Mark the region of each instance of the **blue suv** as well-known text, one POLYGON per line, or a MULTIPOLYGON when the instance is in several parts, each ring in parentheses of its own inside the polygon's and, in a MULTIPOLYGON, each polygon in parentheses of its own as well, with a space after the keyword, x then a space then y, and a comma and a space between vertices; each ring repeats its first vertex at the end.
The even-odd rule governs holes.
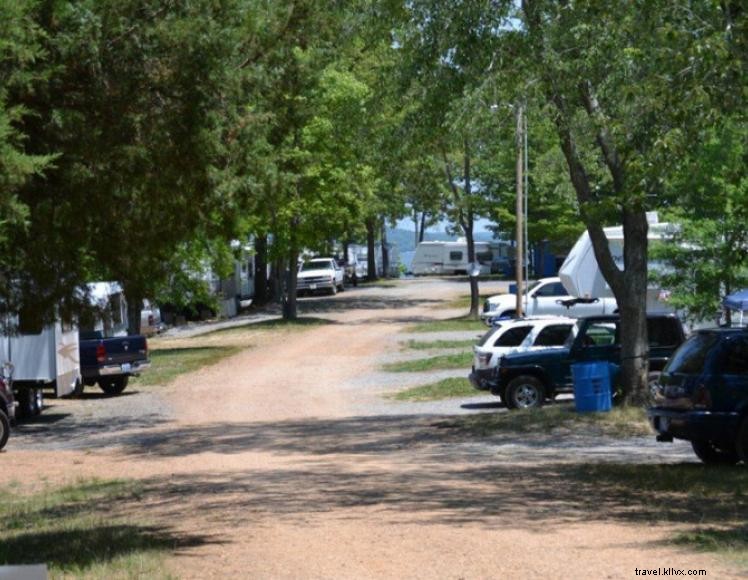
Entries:
POLYGON ((721 328, 698 331, 676 351, 664 369, 660 381, 657 405, 647 410, 651 423, 658 433, 657 441, 671 442, 675 438, 691 441, 694 452, 706 464, 734 464, 741 460, 748 465, 748 328, 721 328))

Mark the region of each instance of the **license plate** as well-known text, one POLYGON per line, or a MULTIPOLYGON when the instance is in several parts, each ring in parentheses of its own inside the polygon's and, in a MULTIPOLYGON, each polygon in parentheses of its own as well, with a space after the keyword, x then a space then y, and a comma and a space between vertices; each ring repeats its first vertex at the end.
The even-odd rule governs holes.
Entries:
POLYGON ((312 290, 316 290, 317 288, 317 284, 310 284, 309 287, 312 290))
POLYGON ((124 373, 129 373, 131 370, 131 364, 129 363, 123 363, 121 366, 121 371, 124 373))

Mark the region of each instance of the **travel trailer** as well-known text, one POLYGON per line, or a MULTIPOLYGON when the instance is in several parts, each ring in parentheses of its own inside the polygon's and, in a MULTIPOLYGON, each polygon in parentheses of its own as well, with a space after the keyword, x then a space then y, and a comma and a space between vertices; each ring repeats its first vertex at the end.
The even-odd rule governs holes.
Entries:
MULTIPOLYGON (((469 269, 467 247, 467 243, 464 238, 456 241, 430 241, 418 243, 411 265, 411 270, 414 275, 425 275, 466 274, 469 269)), ((510 257, 510 246, 506 243, 477 241, 475 245, 476 260, 479 264, 481 274, 490 274, 502 260, 507 261, 510 257)))
POLYGON ((73 394, 81 386, 78 327, 58 321, 36 329, 24 327, 21 320, 18 334, 0 334, 0 360, 12 364, 12 380, 13 390, 22 415, 38 415, 43 407, 43 390, 51 389, 57 397, 73 394))

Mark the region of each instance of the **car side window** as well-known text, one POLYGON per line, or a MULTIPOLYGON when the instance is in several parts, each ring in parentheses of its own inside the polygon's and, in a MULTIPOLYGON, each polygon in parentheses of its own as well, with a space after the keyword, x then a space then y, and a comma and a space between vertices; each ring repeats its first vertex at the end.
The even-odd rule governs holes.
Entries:
POLYGON ((560 282, 546 284, 537 290, 534 296, 541 297, 560 297, 568 295, 568 293, 560 282))
POLYGON ((596 323, 590 324, 587 328, 583 338, 582 347, 608 346, 618 344, 618 340, 617 323, 596 323))
POLYGON ((741 339, 730 342, 727 346, 723 361, 722 372, 725 374, 748 374, 748 340, 741 339))
POLYGON ((503 333, 494 343, 494 347, 513 347, 520 346, 531 330, 531 326, 527 325, 528 326, 523 326, 512 328, 503 333))
POLYGON ((552 326, 547 326, 541 330, 536 339, 534 345, 537 346, 563 346, 565 343, 570 333, 571 325, 550 325, 552 326))

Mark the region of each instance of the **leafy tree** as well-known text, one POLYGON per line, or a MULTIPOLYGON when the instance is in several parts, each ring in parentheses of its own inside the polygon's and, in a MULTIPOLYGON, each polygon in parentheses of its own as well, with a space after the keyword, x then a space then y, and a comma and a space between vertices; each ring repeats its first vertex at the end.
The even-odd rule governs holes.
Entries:
POLYGON ((719 309, 721 300, 725 295, 748 286, 748 182, 744 170, 748 157, 748 128, 742 120, 727 116, 718 126, 708 129, 689 156, 684 157, 680 169, 673 179, 670 187, 680 193, 679 204, 668 211, 667 219, 677 225, 668 243, 653 248, 654 257, 664 261, 667 266, 658 277, 659 284, 671 291, 670 304, 685 311, 692 320, 711 319, 719 309))

